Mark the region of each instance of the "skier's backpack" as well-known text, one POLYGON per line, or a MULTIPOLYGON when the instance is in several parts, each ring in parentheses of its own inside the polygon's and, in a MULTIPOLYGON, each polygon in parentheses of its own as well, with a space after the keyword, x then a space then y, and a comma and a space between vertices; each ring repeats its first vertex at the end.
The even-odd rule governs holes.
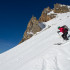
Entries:
POLYGON ((70 29, 65 25, 61 27, 65 28, 64 29, 68 31, 70 29))

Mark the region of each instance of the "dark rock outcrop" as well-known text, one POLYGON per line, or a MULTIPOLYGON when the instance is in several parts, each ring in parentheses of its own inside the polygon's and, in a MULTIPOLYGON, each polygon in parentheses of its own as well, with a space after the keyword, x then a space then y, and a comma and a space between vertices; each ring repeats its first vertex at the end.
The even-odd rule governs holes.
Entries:
POLYGON ((56 3, 58 4, 54 4, 54 13, 64 13, 69 12, 69 8, 65 5, 63 5, 56 3))
POLYGON ((40 28, 39 23, 37 19, 35 18, 37 17, 32 16, 32 17, 28 24, 26 31, 24 33, 23 39, 22 39, 20 43, 21 43, 28 39, 32 37, 34 33, 35 34, 37 32, 41 31, 41 26, 40 28))
POLYGON ((54 13, 64 13, 69 12, 69 10, 68 6, 59 4, 54 4, 54 8, 52 9, 49 8, 51 7, 46 8, 43 10, 41 15, 39 19, 40 22, 46 22, 56 17, 56 14, 52 14, 48 15, 48 12, 49 14, 52 10, 54 13))
POLYGON ((47 20, 47 12, 48 14, 51 10, 49 6, 48 8, 45 8, 42 12, 42 13, 39 19, 40 22, 46 22, 47 20))
POLYGON ((50 9, 50 7, 47 8, 45 8, 42 13, 39 19, 40 22, 46 22, 54 18, 55 16, 55 14, 51 14, 49 15, 47 14, 54 10, 50 9))

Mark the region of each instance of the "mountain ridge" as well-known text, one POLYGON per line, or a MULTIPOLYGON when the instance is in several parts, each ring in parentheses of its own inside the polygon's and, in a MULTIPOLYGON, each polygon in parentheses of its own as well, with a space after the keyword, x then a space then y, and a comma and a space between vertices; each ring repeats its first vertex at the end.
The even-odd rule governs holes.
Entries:
MULTIPOLYGON (((43 10, 41 15, 38 21, 36 18, 37 17, 32 16, 32 17, 29 22, 27 26, 27 28, 24 33, 24 35, 21 41, 19 42, 21 43, 30 38, 35 34, 43 29, 39 26, 39 24, 42 25, 40 23, 49 21, 50 20, 56 17, 56 13, 65 13, 70 11, 70 7, 69 7, 66 5, 64 5, 56 3, 55 5, 54 3, 54 8, 52 9, 49 7, 43 9, 45 10, 43 10)), ((43 24, 43 26, 44 26, 44 25, 43 24)))

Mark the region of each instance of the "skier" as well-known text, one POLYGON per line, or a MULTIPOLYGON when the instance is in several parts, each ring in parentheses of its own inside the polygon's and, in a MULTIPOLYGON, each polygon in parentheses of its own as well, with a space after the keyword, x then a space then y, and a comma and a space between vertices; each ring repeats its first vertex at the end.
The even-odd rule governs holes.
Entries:
POLYGON ((64 33, 62 35, 62 37, 64 40, 68 40, 67 36, 68 32, 68 27, 65 25, 61 27, 60 26, 57 28, 61 31, 57 31, 58 33, 60 32, 64 33))

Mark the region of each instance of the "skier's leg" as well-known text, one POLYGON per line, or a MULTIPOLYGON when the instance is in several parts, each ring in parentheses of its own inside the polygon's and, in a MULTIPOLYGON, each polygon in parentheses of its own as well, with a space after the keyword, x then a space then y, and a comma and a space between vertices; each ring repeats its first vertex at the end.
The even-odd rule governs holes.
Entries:
POLYGON ((62 37, 65 41, 65 33, 64 34, 63 32, 62 37))
POLYGON ((64 36, 65 34, 65 40, 68 40, 67 34, 69 33, 67 32, 65 32, 64 36))

